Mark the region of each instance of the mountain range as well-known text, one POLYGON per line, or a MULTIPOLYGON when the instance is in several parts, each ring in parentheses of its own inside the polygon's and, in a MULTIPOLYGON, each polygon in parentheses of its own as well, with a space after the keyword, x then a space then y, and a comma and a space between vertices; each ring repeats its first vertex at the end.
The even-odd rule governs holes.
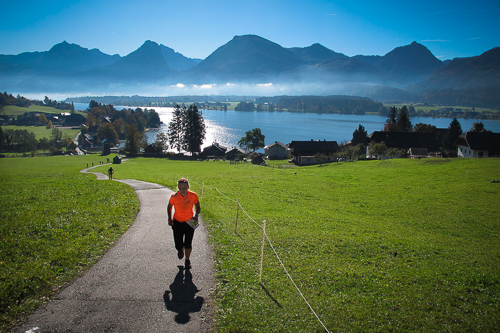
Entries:
POLYGON ((24 93, 61 93, 66 94, 99 93, 114 94, 127 92, 134 94, 163 91, 162 95, 168 94, 168 88, 173 86, 202 85, 225 87, 272 85, 290 94, 330 95, 337 94, 361 95, 380 101, 395 100, 408 101, 419 101, 426 93, 440 91, 476 91, 481 88, 494 93, 500 91, 500 47, 494 48, 478 56, 467 58, 459 58, 444 62, 438 59, 423 45, 416 42, 396 48, 383 56, 371 56, 359 55, 350 57, 327 48, 317 43, 307 47, 285 48, 278 44, 256 35, 237 36, 217 49, 204 60, 188 58, 168 47, 149 40, 133 52, 125 56, 105 54, 97 49, 87 49, 75 44, 70 44, 65 41, 44 52, 27 52, 16 55, 0 55, 0 90, 24 93))

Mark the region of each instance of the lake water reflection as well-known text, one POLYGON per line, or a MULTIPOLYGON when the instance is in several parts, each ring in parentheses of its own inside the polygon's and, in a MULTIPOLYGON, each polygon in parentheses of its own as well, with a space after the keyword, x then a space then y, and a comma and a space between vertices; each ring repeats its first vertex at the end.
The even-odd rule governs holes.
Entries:
MULTIPOLYGON (((351 115, 277 112, 256 112, 202 110, 206 126, 206 139, 202 147, 208 146, 215 142, 227 147, 236 146, 240 138, 244 136, 246 131, 259 127, 265 136, 265 145, 270 144, 276 141, 286 144, 292 141, 309 140, 331 140, 339 143, 351 140, 353 132, 358 128, 359 124, 363 125, 369 134, 374 131, 382 130, 386 119, 385 117, 370 115, 351 115)), ((500 132, 500 121, 479 120, 471 119, 458 119, 464 132, 470 130, 474 122, 482 121, 486 129, 498 133, 500 132)), ((413 125, 422 123, 434 125, 439 128, 448 128, 452 118, 424 118, 416 117, 411 119, 413 125)), ((171 120, 173 108, 156 107, 155 109, 163 123, 160 131, 167 131, 168 124, 171 120)), ((148 135, 149 141, 153 142, 157 131, 151 131, 148 135)))

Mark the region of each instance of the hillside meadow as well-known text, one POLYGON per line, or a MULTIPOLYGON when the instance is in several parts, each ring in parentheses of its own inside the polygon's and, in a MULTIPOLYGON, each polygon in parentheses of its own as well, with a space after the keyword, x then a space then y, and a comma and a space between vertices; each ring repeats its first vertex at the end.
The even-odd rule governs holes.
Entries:
MULTIPOLYGON (((209 161, 200 162, 136 158, 114 166, 115 178, 144 180, 175 188, 178 177, 187 177, 201 200, 203 222, 207 227, 214 252, 217 280, 212 294, 218 311, 214 329, 219 332, 274 332, 443 331, 452 332, 475 331, 495 331, 500 325, 500 244, 498 209, 500 194, 500 159, 456 159, 394 160, 331 164, 321 166, 295 167, 277 161, 269 167, 209 161), (266 227, 261 283, 259 279, 263 219, 266 227)), ((15 318, 13 308, 20 309, 26 304, 33 304, 23 311, 30 310, 77 273, 89 267, 131 222, 138 207, 135 196, 128 186, 116 182, 96 181, 93 176, 78 173, 94 157, 88 156, 61 157, 0 160, 3 212, 2 221, 2 245, 1 284, 12 290, 9 304, 2 304, 2 325, 15 318), (92 238, 71 230, 81 227, 83 216, 92 238), (29 267, 42 267, 50 272, 44 275, 29 267), (65 256, 64 244, 71 244, 72 254, 65 256), (34 235, 38 245, 34 250, 31 243, 34 235), (64 197, 60 205, 53 197, 64 197), (95 254, 88 254, 96 246, 95 254)), ((108 166, 99 166, 97 170, 104 173, 108 166)))
MULTIPOLYGON (((50 139, 52 136, 52 129, 50 129, 45 126, 22 126, 9 125, 5 126, 1 126, 4 131, 11 130, 26 130, 34 133, 37 140, 44 138, 50 139)), ((63 137, 67 136, 71 138, 76 138, 81 129, 75 129, 64 127, 55 127, 63 133, 63 137)))
MULTIPOLYGON (((4 114, 12 116, 18 116, 23 115, 27 112, 38 112, 48 114, 55 114, 71 112, 68 110, 62 110, 52 107, 36 105, 31 105, 29 108, 12 105, 6 105, 3 110, 4 114)), ((80 111, 75 112, 81 114, 86 117, 87 113, 80 111)))

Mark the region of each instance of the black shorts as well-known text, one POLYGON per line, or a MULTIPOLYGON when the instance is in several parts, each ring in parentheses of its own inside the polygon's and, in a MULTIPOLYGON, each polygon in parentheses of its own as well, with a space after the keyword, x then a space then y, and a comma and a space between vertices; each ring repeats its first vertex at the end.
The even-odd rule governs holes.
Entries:
POLYGON ((192 241, 194 234, 194 229, 185 222, 179 222, 173 219, 173 224, 172 228, 174 237, 175 247, 178 251, 182 250, 183 248, 188 249, 192 249, 192 241))

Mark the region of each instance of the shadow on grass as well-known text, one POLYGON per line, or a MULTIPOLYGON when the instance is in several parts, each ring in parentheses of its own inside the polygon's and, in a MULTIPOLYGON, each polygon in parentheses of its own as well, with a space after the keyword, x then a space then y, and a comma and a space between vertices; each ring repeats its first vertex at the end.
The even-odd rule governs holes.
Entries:
POLYGON ((260 284, 262 288, 274 303, 280 308, 282 308, 281 304, 272 296, 265 286, 261 283, 260 284))

